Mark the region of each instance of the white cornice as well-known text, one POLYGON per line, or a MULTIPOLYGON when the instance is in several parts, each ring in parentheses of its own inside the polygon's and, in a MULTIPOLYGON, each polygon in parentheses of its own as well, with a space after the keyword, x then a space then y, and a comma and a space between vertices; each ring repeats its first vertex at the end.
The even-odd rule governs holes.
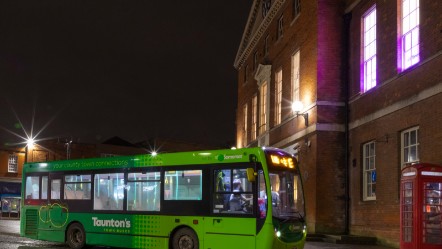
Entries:
POLYGON ((262 37, 280 9, 286 0, 277 0, 273 3, 271 8, 262 22, 259 27, 254 34, 251 34, 259 7, 259 0, 255 0, 252 9, 251 13, 249 16, 248 22, 246 26, 245 32, 242 39, 240 47, 238 51, 235 59, 234 66, 236 69, 240 68, 246 59, 251 53, 256 46, 256 45, 262 37), (251 37, 251 39, 247 38, 251 37))

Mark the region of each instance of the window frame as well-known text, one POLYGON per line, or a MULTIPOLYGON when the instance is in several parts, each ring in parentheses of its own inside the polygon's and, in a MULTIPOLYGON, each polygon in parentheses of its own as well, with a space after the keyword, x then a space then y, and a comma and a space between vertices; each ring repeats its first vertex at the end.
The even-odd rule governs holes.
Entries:
POLYGON ((297 50, 292 56, 292 60, 291 58, 292 64, 292 73, 291 71, 292 81, 291 85, 292 91, 292 104, 296 101, 300 101, 300 50, 297 50))
POLYGON ((361 45, 362 57, 362 63, 361 88, 361 92, 366 92, 373 88, 377 85, 377 14, 376 5, 374 5, 363 14, 362 19, 362 41, 361 45))
POLYGON ((9 154, 8 159, 8 173, 18 173, 18 155, 16 154, 9 154))
POLYGON ((265 38, 264 45, 264 55, 267 56, 269 52, 269 43, 270 37, 268 34, 265 38))
POLYGON ((257 138, 257 124, 258 106, 258 98, 256 94, 252 99, 252 106, 251 123, 251 141, 256 140, 257 138))
POLYGON ((401 132, 401 169, 405 167, 407 165, 411 163, 416 163, 420 161, 419 154, 419 126, 416 126, 405 130, 401 132), (410 150, 414 150, 413 149, 415 150, 416 156, 415 160, 405 160, 406 153, 407 155, 408 153, 408 159, 410 159, 410 150), (411 145, 412 139, 411 133, 415 132, 415 137, 416 143, 412 144, 411 145), (405 138, 406 134, 409 134, 406 140, 405 138))
POLYGON ((363 201, 371 201, 376 200, 376 179, 377 175, 376 168, 376 141, 371 141, 366 143, 362 145, 363 155, 363 161, 362 165, 363 175, 363 201), (368 194, 370 191, 371 195, 368 194), (371 178, 369 182, 369 177, 371 178), (373 177, 375 178, 373 182, 373 177), (374 191, 372 190, 374 186, 374 191), (373 174, 374 171, 374 176, 373 174))
POLYGON ((277 35, 277 40, 280 40, 283 36, 283 29, 284 27, 283 16, 282 14, 278 20, 277 35))
POLYGON ((293 10, 293 19, 294 19, 300 15, 301 11, 301 1, 299 0, 293 0, 293 6, 292 4, 293 10))
POLYGON ((282 68, 280 68, 275 74, 275 126, 281 124, 282 116, 282 84, 283 78, 282 80, 283 75, 282 68))
POLYGON ((264 134, 267 130, 267 110, 268 100, 267 101, 268 94, 268 82, 264 81, 260 87, 260 91, 259 116, 259 135, 260 135, 264 134))
POLYGON ((245 103, 243 106, 243 135, 242 140, 244 147, 247 143, 247 139, 248 127, 248 103, 245 103))
POLYGON ((400 53, 399 51, 400 57, 399 61, 401 71, 405 71, 415 65, 420 61, 420 22, 420 0, 401 0, 400 11, 401 14, 400 19, 400 37, 399 41, 400 53), (409 23, 413 21, 414 19, 415 23, 409 23), (412 9, 412 7, 416 7, 412 9), (406 45, 409 44, 410 46, 406 45))

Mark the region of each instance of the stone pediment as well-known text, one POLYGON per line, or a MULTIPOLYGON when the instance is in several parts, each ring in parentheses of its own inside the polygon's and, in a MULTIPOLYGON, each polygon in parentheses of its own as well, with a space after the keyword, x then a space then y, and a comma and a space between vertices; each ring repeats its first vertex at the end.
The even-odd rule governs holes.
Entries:
POLYGON ((268 81, 270 79, 271 71, 271 65, 265 65, 259 64, 255 74, 254 76, 255 80, 257 80, 258 85, 260 86, 264 81, 268 81))
POLYGON ((241 68, 244 62, 250 55, 254 51, 256 46, 258 42, 262 37, 265 33, 268 27, 275 17, 279 10, 285 2, 287 0, 254 0, 246 25, 239 48, 236 55, 234 63, 234 67, 238 69, 241 68))

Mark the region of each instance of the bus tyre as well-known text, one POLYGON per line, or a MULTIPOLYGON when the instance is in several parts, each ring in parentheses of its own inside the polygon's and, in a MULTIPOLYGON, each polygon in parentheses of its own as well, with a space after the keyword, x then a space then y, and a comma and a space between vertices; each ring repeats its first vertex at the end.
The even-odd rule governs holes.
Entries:
POLYGON ((70 248, 75 249, 79 249, 84 248, 86 240, 86 235, 82 225, 78 223, 73 223, 75 224, 70 225, 67 231, 66 242, 70 248))
POLYGON ((174 233, 172 240, 172 249, 199 249, 199 243, 198 238, 194 231, 192 229, 188 228, 182 228, 180 229, 174 233))

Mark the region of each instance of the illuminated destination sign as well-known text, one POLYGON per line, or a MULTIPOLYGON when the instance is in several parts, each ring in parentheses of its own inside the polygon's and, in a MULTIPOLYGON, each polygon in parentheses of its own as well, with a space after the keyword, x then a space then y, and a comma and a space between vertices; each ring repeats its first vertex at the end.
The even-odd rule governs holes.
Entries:
POLYGON ((292 157, 288 156, 279 155, 275 154, 271 154, 270 157, 272 165, 278 167, 283 167, 295 169, 295 163, 292 157))

